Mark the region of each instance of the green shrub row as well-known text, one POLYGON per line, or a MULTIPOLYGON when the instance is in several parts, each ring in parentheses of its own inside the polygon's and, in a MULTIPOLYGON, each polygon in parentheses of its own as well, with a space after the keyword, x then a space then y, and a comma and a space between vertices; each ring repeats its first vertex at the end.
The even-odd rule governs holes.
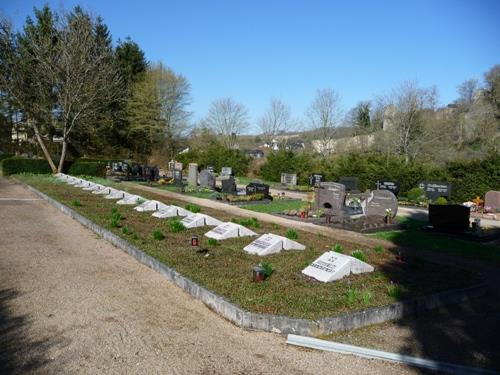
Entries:
POLYGON ((6 176, 14 174, 27 173, 45 174, 52 173, 52 171, 48 163, 45 159, 31 159, 12 157, 14 158, 8 158, 3 160, 1 164, 2 168, 2 173, 6 176))
POLYGON ((99 162, 94 162, 82 161, 78 160, 72 164, 69 168, 68 173, 71 175, 84 175, 101 177, 105 177, 106 169, 106 162, 101 161, 99 162))

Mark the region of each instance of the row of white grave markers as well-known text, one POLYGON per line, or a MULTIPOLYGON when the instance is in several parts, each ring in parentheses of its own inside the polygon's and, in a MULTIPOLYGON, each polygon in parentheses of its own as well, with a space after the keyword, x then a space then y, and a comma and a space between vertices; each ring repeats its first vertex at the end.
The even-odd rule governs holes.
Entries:
MULTIPOLYGON (((189 229, 198 227, 211 226, 216 226, 204 235, 218 240, 247 236, 258 236, 255 232, 239 224, 230 222, 223 222, 205 214, 198 213, 194 214, 186 209, 172 205, 168 205, 155 200, 148 200, 136 195, 67 175, 57 174, 56 178, 76 187, 82 188, 86 191, 90 191, 94 194, 104 195, 106 199, 119 199, 116 204, 140 204, 133 209, 139 212, 153 212, 152 216, 159 218, 184 217, 181 221, 185 227, 189 229)), ((352 273, 357 274, 367 272, 371 272, 375 269, 368 264, 350 256, 330 251, 323 254, 302 271, 303 274, 323 282, 329 282, 338 280, 352 273)), ((270 233, 261 236, 242 249, 251 254, 262 256, 278 253, 284 250, 305 250, 305 246, 288 238, 270 233)))

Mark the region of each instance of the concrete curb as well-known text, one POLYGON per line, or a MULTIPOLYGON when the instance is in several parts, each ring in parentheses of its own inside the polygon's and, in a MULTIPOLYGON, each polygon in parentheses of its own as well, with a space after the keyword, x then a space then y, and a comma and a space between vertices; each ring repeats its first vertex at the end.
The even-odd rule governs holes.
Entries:
POLYGON ((317 321, 267 314, 253 313, 240 308, 218 295, 197 284, 144 252, 113 233, 96 224, 65 205, 51 198, 37 189, 18 180, 15 180, 62 212, 102 237, 134 258, 162 275, 195 298, 200 300, 212 310, 236 325, 245 328, 271 332, 309 336, 325 335, 342 330, 347 330, 384 322, 415 314, 442 306, 466 301, 471 298, 479 297, 486 293, 485 284, 479 284, 463 289, 448 291, 408 301, 400 302, 389 305, 341 315, 334 317, 321 319, 317 321))

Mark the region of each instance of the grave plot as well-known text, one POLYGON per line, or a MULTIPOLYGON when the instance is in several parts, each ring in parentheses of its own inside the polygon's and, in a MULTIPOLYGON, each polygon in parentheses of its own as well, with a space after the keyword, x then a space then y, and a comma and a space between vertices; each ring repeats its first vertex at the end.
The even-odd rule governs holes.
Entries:
POLYGON ((152 216, 158 218, 165 218, 182 216, 183 217, 192 215, 192 212, 180 207, 173 205, 172 205, 165 209, 161 209, 153 213, 152 216))
POLYGON ((181 222, 187 229, 200 227, 205 226, 218 226, 222 224, 223 222, 210 216, 204 214, 198 213, 185 217, 181 222))
POLYGON ((245 246, 243 250, 251 254, 262 256, 278 253, 284 250, 305 250, 305 246, 295 241, 288 239, 288 238, 270 233, 263 235, 249 244, 250 245, 245 246))
POLYGON ((117 204, 122 205, 134 205, 140 203, 141 201, 145 201, 147 200, 138 195, 129 194, 127 193, 124 198, 123 198, 118 201, 117 200, 117 204))
POLYGON ((105 187, 104 189, 96 190, 92 191, 92 194, 101 195, 106 195, 114 193, 118 191, 120 191, 119 190, 109 187, 105 187))
POLYGON ((80 183, 84 180, 78 178, 72 177, 68 179, 67 178, 66 183, 69 185, 75 185, 80 183))
POLYGON ((106 186, 99 184, 94 184, 87 187, 85 187, 81 190, 88 191, 95 191, 103 189, 107 188, 106 187, 106 186))
POLYGON ((86 180, 82 180, 78 183, 73 185, 74 187, 81 188, 90 186, 91 183, 92 185, 92 182, 86 180))
POLYGON ((234 223, 230 222, 226 222, 214 228, 205 234, 206 237, 213 238, 217 240, 222 240, 232 238, 236 238, 246 236, 255 236, 258 234, 239 224, 234 223))
POLYGON ((302 271, 303 274, 322 282, 331 282, 348 276, 352 273, 357 274, 374 271, 374 267, 353 257, 331 251, 323 254, 302 271))
POLYGON ((161 202, 154 200, 147 200, 138 206, 133 209, 139 212, 155 211, 168 209, 169 206, 161 202))
POLYGON ((125 198, 125 197, 129 194, 123 191, 117 190, 119 191, 115 191, 105 196, 105 199, 109 199, 113 200, 120 199, 120 200, 125 198))

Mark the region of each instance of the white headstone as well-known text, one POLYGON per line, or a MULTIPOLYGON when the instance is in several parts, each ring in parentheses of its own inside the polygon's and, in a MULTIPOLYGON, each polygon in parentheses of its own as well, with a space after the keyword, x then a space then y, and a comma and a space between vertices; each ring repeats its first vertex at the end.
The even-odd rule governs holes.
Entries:
POLYGON ((77 178, 73 177, 69 179, 65 182, 70 185, 75 185, 80 183, 84 180, 77 178))
POLYGON ((86 180, 82 180, 76 184, 72 185, 79 188, 81 188, 86 187, 90 185, 91 184, 93 183, 91 182, 86 180))
POLYGON ((106 195, 111 194, 118 191, 118 190, 113 188, 107 187, 106 187, 103 189, 92 191, 93 194, 106 195))
POLYGON ((325 282, 329 282, 337 280, 349 275, 350 273, 357 274, 367 272, 371 272, 375 269, 370 265, 355 258, 350 256, 331 251, 323 254, 310 265, 303 270, 302 273, 319 281, 325 282))
POLYGON ((105 196, 105 199, 121 199, 125 198, 126 194, 127 195, 129 194, 124 191, 117 190, 105 196))
POLYGON ((187 229, 205 226, 217 226, 223 223, 221 221, 207 215, 199 213, 197 213, 186 217, 181 221, 187 229))
POLYGON ((103 185, 97 184, 93 184, 87 187, 85 187, 81 190, 88 191, 92 191, 104 189, 106 187, 103 185))
POLYGON ((249 253, 258 255, 263 256, 281 252, 281 250, 305 250, 305 246, 295 241, 288 239, 288 238, 270 233, 263 235, 242 249, 249 253))
POLYGON ((117 204, 124 205, 134 205, 140 203, 141 201, 145 201, 146 200, 142 197, 137 195, 127 194, 126 193, 125 197, 116 202, 117 204))
POLYGON ((153 213, 152 216, 159 218, 165 218, 181 216, 188 216, 192 215, 192 212, 185 209, 177 206, 172 205, 168 207, 169 208, 159 210, 153 213))
POLYGON ((218 240, 222 240, 230 238, 234 238, 246 236, 254 236, 258 234, 245 227, 239 224, 234 223, 230 222, 226 222, 214 228, 205 234, 205 236, 218 240))
POLYGON ((134 210, 141 212, 151 211, 155 211, 165 209, 167 209, 169 206, 165 204, 155 200, 147 200, 138 206, 134 207, 134 210))

